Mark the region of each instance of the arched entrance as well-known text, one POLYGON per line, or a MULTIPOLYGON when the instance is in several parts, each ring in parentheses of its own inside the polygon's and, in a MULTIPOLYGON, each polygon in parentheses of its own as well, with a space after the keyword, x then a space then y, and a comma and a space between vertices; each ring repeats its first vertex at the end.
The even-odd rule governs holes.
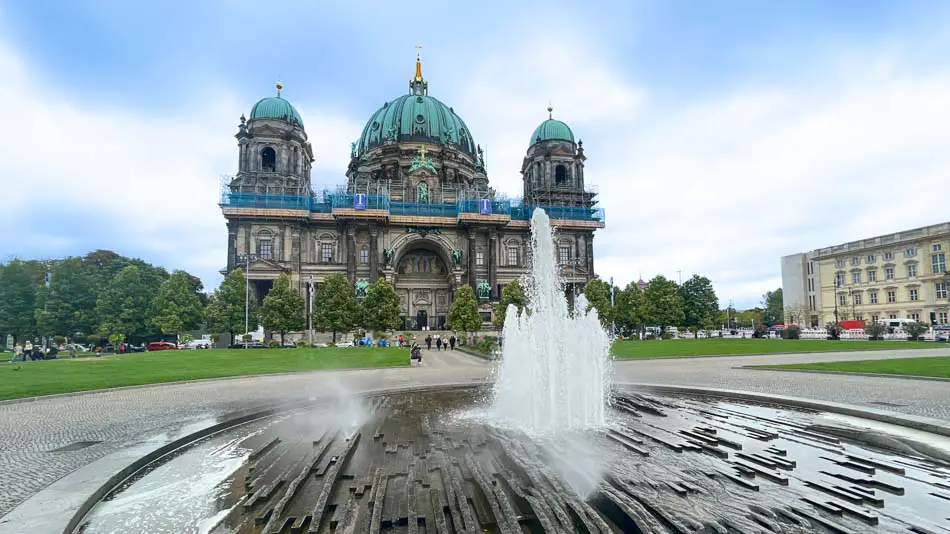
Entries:
POLYGON ((393 284, 400 299, 401 308, 406 321, 406 328, 419 330, 425 327, 431 330, 444 329, 448 310, 452 298, 453 280, 450 264, 446 260, 447 253, 434 241, 419 239, 405 244, 396 257, 393 284))

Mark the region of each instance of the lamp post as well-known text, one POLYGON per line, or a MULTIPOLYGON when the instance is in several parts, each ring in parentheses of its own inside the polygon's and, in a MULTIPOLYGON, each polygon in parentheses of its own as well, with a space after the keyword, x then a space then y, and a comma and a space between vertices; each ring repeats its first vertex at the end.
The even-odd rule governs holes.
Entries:
POLYGON ((836 274, 834 285, 834 293, 833 297, 834 305, 834 321, 832 333, 832 339, 838 339, 838 301, 839 299, 838 294, 839 280, 836 274))
POLYGON ((313 310, 314 288, 314 280, 312 274, 308 281, 309 294, 308 299, 308 327, 309 343, 312 348, 313 345, 313 331, 312 318, 313 310))
POLYGON ((612 319, 611 338, 616 335, 615 314, 615 309, 614 298, 615 294, 614 287, 614 280, 612 276, 610 278, 610 299, 611 311, 612 319))
MULTIPOLYGON (((244 253, 239 255, 239 259, 243 261, 245 265, 245 335, 249 335, 249 268, 251 260, 256 258, 257 255, 244 253)), ((244 340, 242 335, 242 340, 246 348, 250 347, 249 346, 246 340, 244 340)))

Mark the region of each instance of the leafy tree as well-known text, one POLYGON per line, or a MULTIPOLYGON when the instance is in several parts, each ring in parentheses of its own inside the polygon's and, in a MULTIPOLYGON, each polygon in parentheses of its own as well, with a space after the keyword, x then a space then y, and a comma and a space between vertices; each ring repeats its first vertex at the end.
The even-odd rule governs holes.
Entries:
POLYGON ((258 324, 258 312, 256 303, 254 299, 246 299, 246 284, 244 271, 240 267, 232 270, 222 282, 218 289, 210 297, 204 313, 208 328, 216 332, 227 332, 231 335, 232 341, 236 339, 235 334, 239 332, 245 333, 245 304, 249 304, 248 317, 249 326, 258 324))
POLYGON ((47 334, 61 334, 71 337, 78 333, 92 333, 95 329, 96 314, 95 310, 97 295, 90 276, 79 258, 67 258, 56 263, 51 269, 52 277, 49 288, 41 287, 39 292, 36 313, 36 318, 38 330, 47 334))
POLYGON ((779 324, 782 320, 784 309, 782 288, 773 291, 769 291, 764 294, 762 298, 763 314, 763 321, 766 325, 771 326, 779 324))
POLYGON ((37 285, 34 274, 34 269, 25 262, 18 260, 13 260, 8 264, 0 268, 0 332, 14 336, 14 340, 21 337, 33 337, 36 333, 36 326, 34 310, 36 299, 37 285))
POLYGON ((161 284, 152 302, 151 309, 151 323, 159 331, 164 334, 179 334, 186 330, 194 330, 202 320, 202 309, 201 302, 192 282, 192 276, 183 271, 175 271, 168 279, 161 284))
POLYGON ((332 332, 333 342, 336 342, 337 333, 348 331, 355 326, 358 315, 358 306, 355 295, 355 291, 344 274, 334 274, 325 278, 323 286, 319 290, 316 298, 314 320, 315 326, 321 330, 332 332))
POLYGON ((482 325, 482 320, 479 314, 475 297, 474 290, 468 284, 460 286, 456 291, 454 300, 449 310, 447 318, 447 324, 451 329, 463 332, 466 334, 478 331, 482 325))
POLYGON ((887 332, 887 327, 883 324, 879 322, 867 322, 865 328, 865 332, 869 337, 870 340, 883 340, 883 335, 887 332))
POLYGON ((261 312, 263 325, 266 329, 280 332, 282 344, 285 332, 300 330, 305 327, 304 322, 305 317, 304 312, 305 305, 303 296, 291 286, 291 281, 289 275, 283 274, 277 278, 268 294, 264 297, 261 312))
POLYGON ((658 275, 650 281, 644 293, 645 306, 645 315, 647 322, 661 327, 661 335, 665 333, 668 326, 682 325, 684 319, 683 302, 676 282, 666 279, 663 275, 658 275))
POLYGON ((616 293, 615 298, 615 316, 614 318, 619 329, 626 335, 636 332, 646 326, 645 307, 645 296, 643 291, 638 287, 636 283, 631 282, 622 290, 616 293))
POLYGON ((139 268, 133 265, 129 265, 121 270, 115 278, 104 287, 98 296, 96 310, 100 319, 99 332, 102 336, 111 338, 119 333, 127 337, 147 334, 149 329, 149 309, 150 297, 139 268))
POLYGON ((683 303, 684 325, 691 329, 694 333, 701 329, 712 328, 715 324, 719 309, 719 303, 711 282, 708 278, 694 275, 680 286, 679 291, 683 303))
POLYGON ((913 322, 905 325, 904 330, 909 336, 911 340, 915 341, 919 340, 922 335, 927 332, 929 328, 926 324, 919 322, 913 322))
POLYGON ((519 279, 515 279, 504 286, 502 292, 502 296, 496 308, 493 323, 496 328, 503 328, 508 305, 512 304, 516 306, 520 315, 528 304, 528 300, 519 279))
POLYGON ((586 285, 583 292, 588 302, 587 309, 584 311, 589 311, 593 308, 597 310, 599 319, 602 326, 606 327, 610 326, 613 321, 614 312, 610 304, 610 283, 596 278, 589 281, 586 285))
POLYGON ((393 286, 384 279, 380 278, 368 287, 366 295, 361 304, 362 311, 361 322, 365 328, 375 331, 385 331, 399 329, 404 323, 399 297, 393 286))

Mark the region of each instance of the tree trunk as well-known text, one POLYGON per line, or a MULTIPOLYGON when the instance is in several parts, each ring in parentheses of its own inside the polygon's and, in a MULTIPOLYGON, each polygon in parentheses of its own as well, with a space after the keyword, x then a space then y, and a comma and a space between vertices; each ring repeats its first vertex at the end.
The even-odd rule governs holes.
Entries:
POLYGON ((337 332, 336 331, 332 331, 332 341, 335 346, 336 343, 336 336, 337 332))

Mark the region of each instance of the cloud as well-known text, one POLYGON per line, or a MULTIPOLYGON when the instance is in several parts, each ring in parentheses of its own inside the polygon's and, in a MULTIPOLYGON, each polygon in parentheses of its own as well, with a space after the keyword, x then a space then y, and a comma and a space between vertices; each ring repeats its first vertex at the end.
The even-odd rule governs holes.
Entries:
MULTIPOLYGON (((0 184, 4 192, 4 209, 0 210, 0 238, 13 253, 45 257, 83 253, 96 248, 111 248, 120 253, 139 256, 171 269, 184 269, 201 277, 208 287, 215 287, 226 258, 226 224, 218 206, 222 174, 236 171, 237 149, 234 137, 241 112, 247 113, 252 103, 241 101, 227 88, 204 88, 194 101, 185 102, 171 115, 149 114, 147 110, 134 110, 88 105, 79 96, 44 85, 43 80, 13 48, 0 42, 0 72, 4 72, 4 83, 0 85, 0 113, 7 125, 0 133, 0 160, 5 162, 0 184)), ((354 136, 360 125, 342 117, 308 106, 305 100, 300 106, 311 129, 316 171, 345 169, 349 148, 347 139, 354 136)))

